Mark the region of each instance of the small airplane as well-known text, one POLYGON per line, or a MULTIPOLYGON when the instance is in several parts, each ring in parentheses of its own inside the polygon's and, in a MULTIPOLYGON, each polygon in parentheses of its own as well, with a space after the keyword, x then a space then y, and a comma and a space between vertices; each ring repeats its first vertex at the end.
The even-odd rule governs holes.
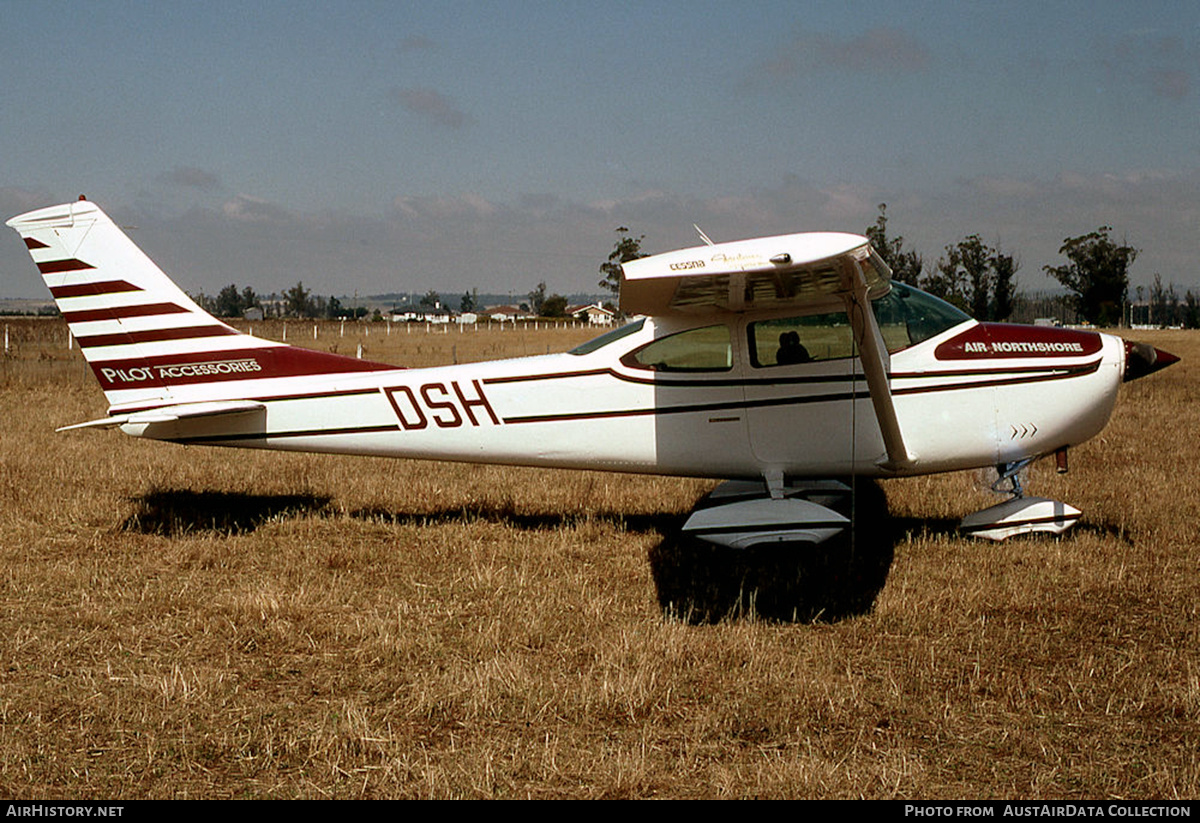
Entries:
POLYGON ((82 200, 14 216, 7 224, 19 232, 110 403, 108 417, 63 428, 117 428, 129 435, 177 443, 702 477, 727 480, 693 510, 682 532, 717 545, 736 548, 785 543, 821 543, 846 530, 851 521, 829 501, 846 491, 845 477, 889 478, 994 466, 1011 499, 964 518, 963 531, 993 540, 1035 531, 1061 533, 1079 519, 1080 511, 1061 502, 1025 495, 1018 472, 1039 457, 1054 454, 1065 471, 1067 449, 1100 433, 1111 413, 1120 384, 1177 362, 1175 355, 1097 332, 978 322, 944 301, 897 281, 864 236, 841 233, 800 233, 701 246, 625 262, 620 308, 637 319, 566 353, 414 370, 285 345, 243 334, 206 313, 163 273, 94 203, 82 200))

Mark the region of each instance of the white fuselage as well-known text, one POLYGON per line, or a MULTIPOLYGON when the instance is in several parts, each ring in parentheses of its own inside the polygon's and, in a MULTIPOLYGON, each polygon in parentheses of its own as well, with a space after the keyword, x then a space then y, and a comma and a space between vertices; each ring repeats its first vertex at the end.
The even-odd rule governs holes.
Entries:
POLYGON ((712 371, 663 371, 630 365, 628 355, 651 341, 693 327, 712 327, 712 320, 647 319, 637 331, 586 354, 564 354, 425 369, 374 371, 360 374, 274 377, 198 384, 194 398, 188 386, 173 386, 170 403, 249 398, 264 404, 260 413, 163 423, 131 423, 121 427, 130 434, 189 443, 535 466, 547 466, 724 478, 754 478, 775 470, 791 476, 909 475, 994 465, 1042 454, 1089 439, 1106 425, 1125 365, 1122 341, 1106 335, 966 322, 891 355, 888 374, 901 431, 912 460, 907 466, 884 468, 885 449, 858 358, 848 357, 759 368, 748 351, 747 326, 757 318, 731 315, 726 320, 731 349, 728 368, 712 371), (1004 329, 1004 340, 980 342, 988 330, 1004 329), (1065 345, 1046 344, 1058 335, 1071 336, 1065 345))

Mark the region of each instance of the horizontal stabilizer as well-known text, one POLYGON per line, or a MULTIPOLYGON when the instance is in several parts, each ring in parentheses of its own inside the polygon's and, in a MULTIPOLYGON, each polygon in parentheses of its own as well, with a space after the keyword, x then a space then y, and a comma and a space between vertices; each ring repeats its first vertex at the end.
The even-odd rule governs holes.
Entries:
POLYGON ((249 400, 226 401, 194 403, 162 407, 132 414, 119 415, 58 428, 57 432, 87 428, 111 428, 128 424, 150 424, 175 422, 181 420, 235 415, 262 411, 266 408, 263 403, 249 400))
POLYGON ((103 429, 114 428, 128 422, 128 415, 120 415, 111 417, 103 418, 57 428, 56 432, 62 432, 87 428, 99 428, 103 429))

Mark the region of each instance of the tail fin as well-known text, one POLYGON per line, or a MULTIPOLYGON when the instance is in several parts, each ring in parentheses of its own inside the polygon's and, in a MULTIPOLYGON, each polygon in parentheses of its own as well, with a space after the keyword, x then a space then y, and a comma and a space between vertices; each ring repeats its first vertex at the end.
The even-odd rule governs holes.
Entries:
POLYGON ((265 388, 243 382, 386 369, 395 367, 292 347, 244 334, 209 315, 168 278, 95 204, 83 200, 21 214, 6 223, 20 234, 109 401, 111 415, 123 410, 242 397, 265 388))

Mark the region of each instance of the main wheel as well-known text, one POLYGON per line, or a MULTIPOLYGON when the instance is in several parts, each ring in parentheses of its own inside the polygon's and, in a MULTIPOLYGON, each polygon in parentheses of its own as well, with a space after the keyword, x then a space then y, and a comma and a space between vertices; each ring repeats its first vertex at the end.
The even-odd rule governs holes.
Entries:
POLYGON ((840 512, 851 519, 851 525, 842 534, 819 543, 799 542, 775 542, 734 549, 674 531, 649 552, 661 608, 666 614, 695 624, 747 617, 789 622, 835 621, 868 612, 886 581, 894 553, 894 539, 883 493, 876 483, 857 479, 840 512))

